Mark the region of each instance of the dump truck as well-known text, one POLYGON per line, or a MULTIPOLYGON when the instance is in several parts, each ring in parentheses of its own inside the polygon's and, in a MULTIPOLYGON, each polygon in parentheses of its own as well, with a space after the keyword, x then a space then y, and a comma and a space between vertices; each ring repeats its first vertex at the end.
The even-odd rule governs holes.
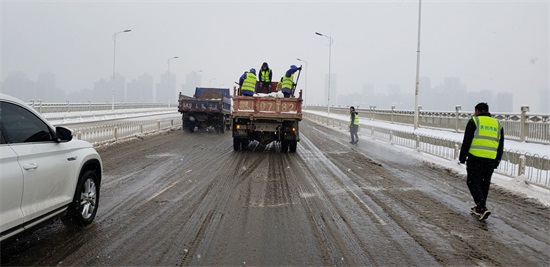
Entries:
POLYGON ((178 111, 182 114, 182 129, 191 133, 199 129, 214 130, 218 133, 223 133, 230 128, 231 98, 229 88, 201 88, 197 87, 195 93, 192 97, 184 95, 180 92, 179 97, 178 111))
MULTIPOLYGON (((233 147, 235 151, 242 150, 247 150, 248 146, 251 141, 257 141, 262 144, 266 145, 274 141, 280 143, 281 152, 296 152, 297 144, 300 140, 299 129, 299 123, 302 119, 302 93, 300 90, 298 98, 269 97, 273 95, 259 96, 241 96, 236 87, 234 89, 233 103, 231 115, 231 125, 233 140, 233 147)), ((277 82, 272 82, 271 88, 277 88, 277 82)))

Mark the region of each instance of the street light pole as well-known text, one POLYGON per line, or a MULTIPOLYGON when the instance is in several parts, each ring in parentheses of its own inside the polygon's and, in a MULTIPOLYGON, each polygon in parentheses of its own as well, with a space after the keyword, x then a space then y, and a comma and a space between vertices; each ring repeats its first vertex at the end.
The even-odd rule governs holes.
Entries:
POLYGON ((420 48, 421 26, 421 0, 419 0, 419 4, 418 25, 418 34, 417 55, 416 75, 415 94, 415 108, 414 127, 415 131, 418 128, 419 124, 419 107, 418 103, 419 91, 419 75, 420 53, 420 48))
POLYGON ((318 32, 315 32, 315 34, 328 38, 329 42, 329 65, 328 84, 327 103, 327 112, 330 116, 330 90, 331 82, 330 84, 331 76, 331 47, 333 43, 333 39, 330 36, 322 34, 318 32))
POLYGON ((303 60, 299 58, 296 59, 299 61, 301 61, 305 63, 306 67, 306 75, 305 79, 304 96, 304 106, 306 106, 306 99, 307 85, 307 81, 308 77, 307 73, 308 69, 308 62, 305 60, 303 60))
POLYGON ((168 103, 168 107, 170 107, 170 98, 171 82, 170 65, 170 60, 180 58, 177 56, 175 56, 168 59, 167 58, 168 72, 168 103))
POLYGON ((114 84, 115 76, 115 71, 116 53, 116 39, 117 35, 121 33, 129 32, 132 30, 126 30, 118 32, 117 32, 113 34, 112 38, 114 42, 113 59, 113 67, 112 86, 112 110, 114 110, 114 104, 115 86, 115 82, 114 84))

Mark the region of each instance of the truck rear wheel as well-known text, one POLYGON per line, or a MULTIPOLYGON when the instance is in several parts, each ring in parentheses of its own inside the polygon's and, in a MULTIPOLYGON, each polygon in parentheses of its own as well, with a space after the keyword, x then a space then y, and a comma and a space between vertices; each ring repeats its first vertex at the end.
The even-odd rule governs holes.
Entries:
POLYGON ((281 151, 282 153, 286 153, 288 151, 289 145, 288 141, 281 141, 281 151))
POLYGON ((295 153, 297 148, 297 141, 289 141, 289 149, 291 153, 295 153))
POLYGON ((233 147, 235 151, 239 151, 240 149, 241 143, 240 139, 239 139, 235 137, 233 139, 233 147))
POLYGON ((246 151, 248 149, 249 141, 248 139, 241 139, 241 149, 242 151, 246 151))

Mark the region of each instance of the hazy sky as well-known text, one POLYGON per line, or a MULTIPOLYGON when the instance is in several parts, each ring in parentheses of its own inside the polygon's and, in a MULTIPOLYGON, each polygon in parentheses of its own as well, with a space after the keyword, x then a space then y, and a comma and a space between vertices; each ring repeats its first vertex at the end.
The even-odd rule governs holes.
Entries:
MULTIPOLYGON (((55 73, 58 87, 70 92, 93 87, 94 82, 112 76, 113 60, 113 33, 128 29, 133 31, 117 35, 116 68, 129 82, 144 73, 152 74, 155 85, 160 79, 160 74, 167 71, 167 59, 176 56, 180 57, 170 61, 170 70, 177 75, 177 86, 185 82, 185 75, 194 70, 202 70, 202 86, 232 86, 242 73, 252 67, 258 69, 265 60, 269 63, 277 81, 291 64, 301 64, 296 58, 308 61, 308 101, 324 103, 324 80, 328 70, 328 39, 314 34, 320 32, 333 37, 331 71, 337 75, 338 94, 360 91, 365 84, 374 84, 376 92, 383 93, 390 84, 399 84, 403 91, 414 92, 416 70, 418 17, 418 1, 13 1, 1 0, 1 65, 2 79, 14 71, 24 71, 32 81, 42 72, 55 73)), ((422 2, 420 76, 431 77, 432 87, 441 84, 446 76, 459 77, 469 91, 491 90, 495 92, 515 92, 515 104, 538 105, 538 90, 549 87, 549 1, 457 1, 433 0, 422 2)), ((305 70, 299 80, 305 82, 305 70)))

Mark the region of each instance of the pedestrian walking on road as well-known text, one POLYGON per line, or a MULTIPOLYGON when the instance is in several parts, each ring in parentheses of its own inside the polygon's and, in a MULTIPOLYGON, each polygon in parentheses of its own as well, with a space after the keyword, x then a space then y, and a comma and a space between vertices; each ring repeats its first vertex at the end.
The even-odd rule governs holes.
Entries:
POLYGON ((350 126, 349 126, 351 138, 350 144, 357 144, 359 140, 358 135, 359 119, 358 112, 356 112, 354 107, 352 105, 350 108, 350 126))
POLYGON ((467 177, 467 185, 476 205, 471 208, 471 213, 477 215, 480 221, 487 219, 491 212, 487 209, 486 205, 491 179, 493 172, 498 166, 502 157, 504 144, 504 131, 502 126, 499 121, 490 116, 488 103, 480 103, 475 106, 475 115, 467 122, 459 158, 460 163, 466 163, 467 177))

